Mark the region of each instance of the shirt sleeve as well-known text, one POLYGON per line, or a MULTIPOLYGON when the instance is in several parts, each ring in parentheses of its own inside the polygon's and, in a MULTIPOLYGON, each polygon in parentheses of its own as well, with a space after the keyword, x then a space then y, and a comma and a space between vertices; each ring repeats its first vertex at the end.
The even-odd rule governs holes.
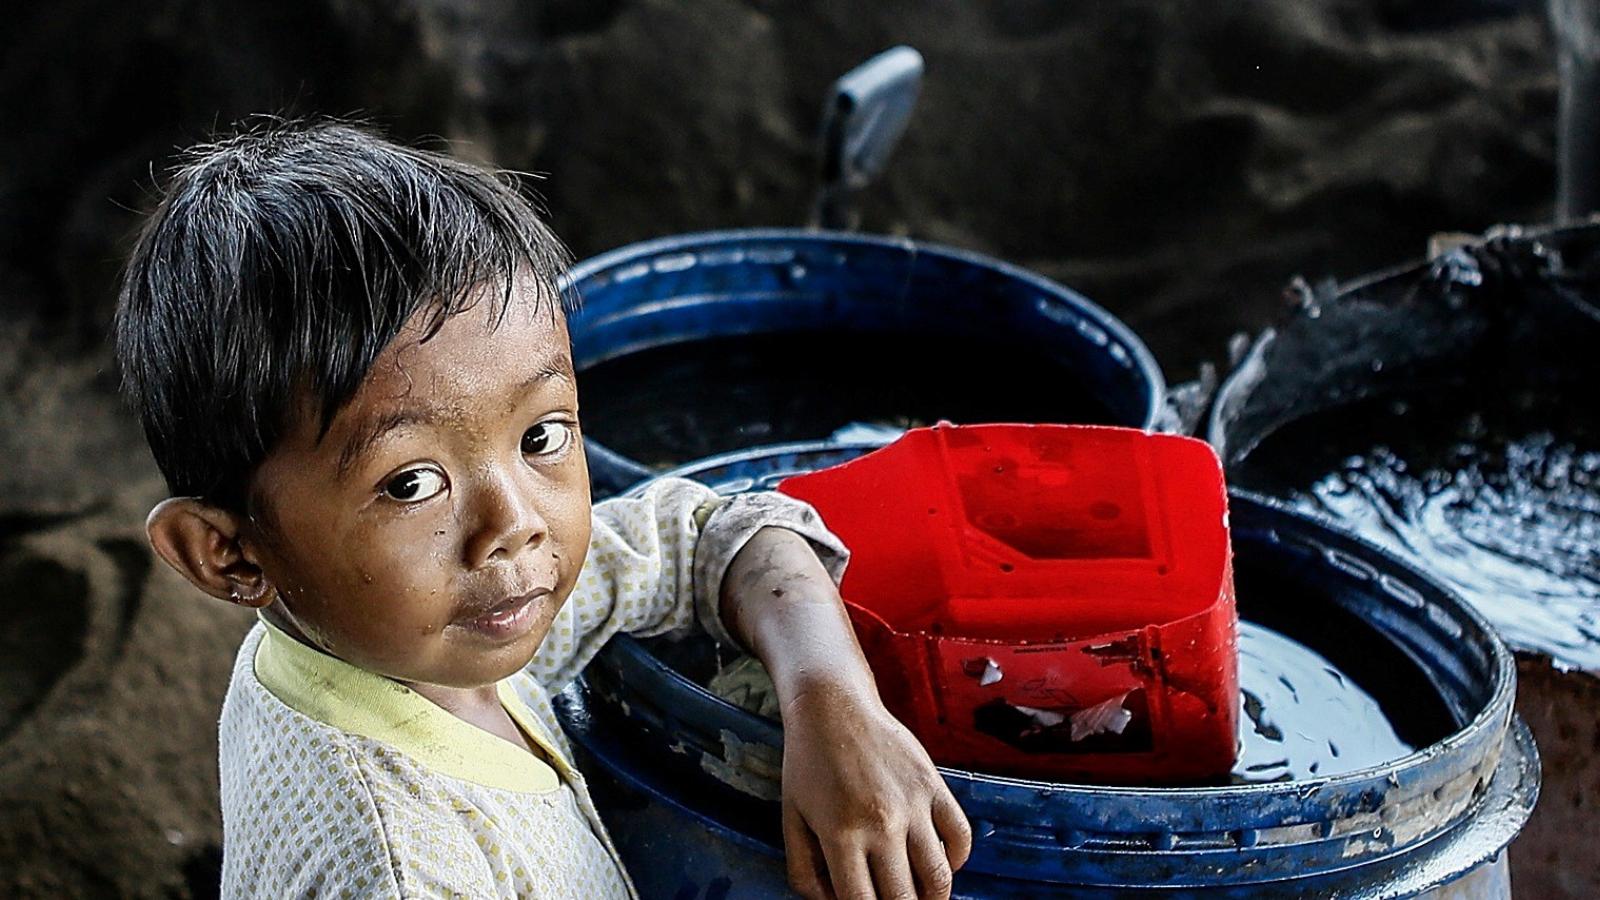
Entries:
POLYGON ((733 558, 755 532, 764 527, 785 527, 807 538, 836 582, 842 576, 849 553, 808 503, 772 491, 723 497, 700 483, 679 477, 653 481, 639 497, 609 499, 595 505, 587 558, 577 584, 526 671, 553 691, 569 683, 616 632, 646 637, 689 630, 697 623, 718 640, 733 643, 719 614, 721 580, 733 558))
POLYGON ((442 828, 426 846, 440 849, 451 863, 433 874, 410 863, 380 805, 374 785, 341 735, 330 734, 331 729, 284 716, 270 732, 241 734, 239 739, 254 739, 255 745, 242 747, 224 731, 222 754, 278 763, 262 777, 243 785, 231 780, 224 761, 223 817, 225 846, 220 894, 231 900, 250 900, 289 897, 316 899, 356 896, 378 900, 397 900, 418 896, 493 896, 477 892, 485 885, 481 853, 468 842, 462 845, 456 828, 442 828), (430 885, 436 893, 419 895, 412 885, 430 885), (439 877, 448 877, 450 892, 441 891, 439 877))

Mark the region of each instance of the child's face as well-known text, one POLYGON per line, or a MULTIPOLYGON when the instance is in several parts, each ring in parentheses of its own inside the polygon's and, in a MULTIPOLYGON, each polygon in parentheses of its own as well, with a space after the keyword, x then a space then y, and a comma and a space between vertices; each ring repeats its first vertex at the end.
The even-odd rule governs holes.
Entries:
POLYGON ((519 287, 504 321, 492 329, 488 301, 447 320, 435 336, 420 344, 421 322, 415 318, 381 356, 320 443, 307 415, 258 469, 252 488, 269 513, 258 532, 262 572, 278 593, 274 612, 328 652, 360 667, 401 680, 457 687, 478 687, 505 677, 528 663, 575 583, 590 537, 589 482, 577 421, 578 405, 565 322, 525 286, 519 287))

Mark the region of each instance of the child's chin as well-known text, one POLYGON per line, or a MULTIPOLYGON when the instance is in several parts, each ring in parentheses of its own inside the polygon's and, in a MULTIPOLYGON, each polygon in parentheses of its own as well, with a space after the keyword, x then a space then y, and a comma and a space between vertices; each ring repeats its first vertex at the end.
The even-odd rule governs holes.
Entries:
POLYGON ((453 659, 448 676, 437 679, 436 683, 467 689, 486 686, 500 682, 525 668, 532 660, 539 642, 530 638, 510 645, 498 646, 478 651, 470 651, 470 657, 453 659))

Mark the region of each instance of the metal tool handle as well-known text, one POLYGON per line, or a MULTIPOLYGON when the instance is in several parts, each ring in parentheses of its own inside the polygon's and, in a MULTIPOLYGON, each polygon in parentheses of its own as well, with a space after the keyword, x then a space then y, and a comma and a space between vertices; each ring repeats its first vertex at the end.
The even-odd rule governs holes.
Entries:
POLYGON ((837 79, 824 106, 821 136, 821 184, 811 218, 811 225, 834 229, 855 228, 858 213, 850 205, 851 194, 865 186, 883 171, 894 148, 906 128, 920 92, 923 63, 921 53, 903 44, 879 54, 837 79))

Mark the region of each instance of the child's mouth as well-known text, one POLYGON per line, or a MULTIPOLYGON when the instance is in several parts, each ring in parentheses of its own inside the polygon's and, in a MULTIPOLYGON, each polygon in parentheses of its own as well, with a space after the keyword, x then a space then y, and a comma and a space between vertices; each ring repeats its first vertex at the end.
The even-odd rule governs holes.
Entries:
POLYGON ((452 624, 495 640, 508 640, 522 635, 533 625, 540 600, 550 595, 551 590, 540 588, 523 595, 509 598, 486 611, 475 616, 458 619, 452 624))

